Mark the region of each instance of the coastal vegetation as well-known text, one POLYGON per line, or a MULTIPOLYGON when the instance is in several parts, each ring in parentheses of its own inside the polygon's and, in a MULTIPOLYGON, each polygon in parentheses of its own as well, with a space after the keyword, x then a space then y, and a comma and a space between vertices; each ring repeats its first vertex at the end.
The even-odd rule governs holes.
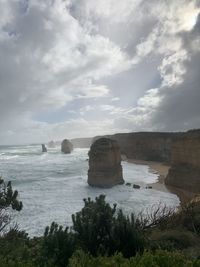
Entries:
POLYGON ((82 210, 72 216, 72 226, 65 228, 54 222, 44 230, 44 236, 31 238, 25 232, 13 227, 6 231, 10 220, 4 220, 5 213, 1 211, 5 210, 9 219, 10 208, 20 211, 22 208, 22 204, 18 199, 17 191, 13 191, 11 182, 5 183, 1 178, 0 200, 1 210, 0 218, 1 222, 6 222, 6 225, 1 232, 0 241, 0 266, 5 267, 76 267, 111 266, 131 267, 160 266, 162 267, 171 266, 177 267, 190 266, 200 267, 200 201, 194 201, 175 211, 160 206, 150 212, 145 217, 141 214, 136 217, 134 215, 126 216, 115 204, 112 206, 106 202, 104 194, 93 200, 89 198, 84 200, 84 206, 82 210))

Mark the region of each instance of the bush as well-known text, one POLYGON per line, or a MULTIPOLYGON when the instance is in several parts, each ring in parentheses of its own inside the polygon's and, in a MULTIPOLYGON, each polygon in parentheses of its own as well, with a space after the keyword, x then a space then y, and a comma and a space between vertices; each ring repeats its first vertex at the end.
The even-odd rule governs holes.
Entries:
POLYGON ((88 250, 92 255, 96 255, 99 253, 103 254, 110 251, 107 251, 110 245, 111 239, 111 230, 113 222, 113 218, 116 211, 116 204, 112 207, 107 203, 105 201, 105 196, 101 195, 95 199, 97 201, 93 201, 89 198, 84 200, 84 206, 81 211, 72 216, 73 225, 73 229, 77 235, 81 248, 88 250))
POLYGON ((69 261, 69 267, 105 267, 103 266, 110 267, 200 267, 200 260, 190 260, 186 258, 183 254, 176 252, 169 252, 158 250, 154 253, 150 252, 146 252, 142 255, 138 255, 135 257, 129 259, 123 258, 122 254, 117 254, 111 257, 97 257, 95 258, 87 254, 82 251, 77 251, 69 261))
POLYGON ((156 245, 157 249, 159 247, 163 249, 171 250, 178 249, 178 250, 190 247, 195 245, 199 243, 199 241, 198 237, 193 234, 193 233, 183 229, 174 229, 170 230, 167 230, 163 231, 155 230, 152 234, 150 238, 151 240, 151 244, 152 242, 156 245))
POLYGON ((40 266, 47 266, 48 262, 48 266, 52 266, 65 267, 67 266, 69 258, 71 257, 75 250, 75 243, 74 234, 69 231, 67 227, 65 229, 57 224, 53 222, 50 227, 46 227, 41 247, 41 253, 40 266))
POLYGON ((8 259, 22 258, 26 253, 28 240, 27 235, 26 233, 22 231, 18 231, 17 229, 12 229, 2 237, 0 239, 0 255, 8 259))
POLYGON ((141 234, 137 228, 137 224, 133 215, 131 218, 124 216, 121 210, 117 213, 115 204, 112 208, 108 203, 105 202, 105 195, 101 195, 93 201, 89 198, 84 200, 85 205, 81 211, 72 216, 73 224, 73 230, 75 231, 80 247, 89 252, 94 256, 101 255, 112 255, 116 252, 122 252, 124 256, 128 257, 132 256, 136 254, 136 252, 142 251, 144 246, 143 241, 141 234))
POLYGON ((7 227, 10 222, 10 216, 8 211, 10 207, 11 208, 14 210, 20 211, 22 208, 22 202, 18 200, 18 191, 13 191, 12 186, 10 181, 7 183, 5 183, 3 179, 0 176, 0 233, 7 227))
POLYGON ((111 230, 112 246, 112 254, 117 253, 115 252, 120 252, 122 253, 124 257, 129 257, 133 256, 138 252, 142 252, 144 248, 144 240, 143 235, 139 228, 138 227, 137 221, 133 215, 133 214, 129 217, 124 215, 120 209, 117 215, 113 220, 113 225, 111 230))
POLYGON ((195 201, 192 202, 188 204, 183 207, 182 208, 181 221, 183 226, 188 229, 188 230, 193 232, 199 235, 200 235, 200 201, 195 202, 195 201))
POLYGON ((35 253, 32 252, 34 252, 34 248, 33 243, 34 239, 32 240, 29 239, 27 234, 23 231, 19 231, 18 229, 12 229, 0 238, 0 266, 34 266, 34 261, 36 257, 35 253))

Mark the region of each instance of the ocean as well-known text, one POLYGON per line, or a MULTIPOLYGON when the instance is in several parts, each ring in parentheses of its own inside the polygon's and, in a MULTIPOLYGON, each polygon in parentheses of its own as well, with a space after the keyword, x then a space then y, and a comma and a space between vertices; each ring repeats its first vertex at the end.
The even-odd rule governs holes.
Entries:
POLYGON ((60 224, 66 226, 71 226, 71 215, 79 211, 83 206, 83 199, 90 197, 93 199, 100 194, 106 195, 106 200, 111 204, 116 203, 118 208, 121 208, 126 214, 144 212, 159 204, 174 207, 179 206, 179 199, 175 194, 144 188, 149 183, 157 181, 158 175, 150 172, 148 166, 122 162, 124 181, 141 185, 141 189, 135 189, 126 185, 119 185, 109 189, 94 188, 87 185, 88 157, 88 149, 76 149, 70 154, 62 154, 59 147, 48 149, 47 153, 41 153, 41 145, 27 145, 25 146, 0 146, 0 174, 5 181, 12 181, 13 188, 18 190, 20 199, 23 203, 23 208, 21 212, 13 212, 13 221, 18 224, 19 229, 25 230, 31 236, 39 236, 43 234, 45 227, 55 221, 60 224))

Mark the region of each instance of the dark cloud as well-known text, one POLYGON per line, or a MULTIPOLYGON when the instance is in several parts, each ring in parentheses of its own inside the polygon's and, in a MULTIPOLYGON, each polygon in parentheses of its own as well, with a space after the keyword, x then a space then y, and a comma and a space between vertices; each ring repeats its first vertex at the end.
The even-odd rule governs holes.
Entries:
POLYGON ((179 130, 183 130, 200 127, 200 107, 199 103, 200 97, 200 75, 199 77, 200 69, 200 54, 196 54, 191 57, 190 62, 187 62, 186 67, 187 71, 184 77, 184 82, 179 85, 172 88, 164 88, 160 95, 163 99, 161 102, 152 119, 152 124, 157 126, 158 130, 160 126, 162 130, 170 131, 179 130))
POLYGON ((188 52, 190 57, 188 61, 184 63, 184 67, 186 70, 182 83, 174 86, 171 88, 165 87, 161 90, 160 95, 163 99, 160 104, 159 107, 153 117, 152 124, 157 124, 161 126, 163 130, 182 130, 200 127, 200 107, 199 103, 200 97, 200 52, 199 46, 200 42, 200 15, 198 15, 196 23, 193 29, 189 32, 185 32, 181 33, 182 39, 183 37, 184 47, 188 52))

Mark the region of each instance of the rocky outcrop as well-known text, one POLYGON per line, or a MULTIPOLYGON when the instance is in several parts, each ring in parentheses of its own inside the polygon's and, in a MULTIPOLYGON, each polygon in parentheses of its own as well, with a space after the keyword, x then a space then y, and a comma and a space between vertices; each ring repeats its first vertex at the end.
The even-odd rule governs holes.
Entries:
POLYGON ((69 140, 65 139, 64 139, 61 144, 61 152, 65 153, 63 154, 67 154, 71 153, 72 149, 73 151, 73 146, 69 140))
POLYGON ((165 182, 168 186, 169 185, 184 189, 188 191, 196 192, 200 192, 200 131, 190 131, 173 141, 172 148, 171 167, 165 182))
MULTIPOLYGON (((136 133, 126 133, 111 135, 106 137, 117 141, 120 147, 121 153, 128 158, 134 159, 154 161, 165 162, 170 162, 171 156, 171 149, 172 141, 176 138, 182 134, 180 133, 155 132, 138 132, 136 133)), ((94 137, 94 141, 98 139, 99 137, 94 137)))
POLYGON ((88 184, 92 186, 101 187, 111 187, 118 184, 123 184, 124 182, 122 174, 121 157, 120 149, 119 148, 118 143, 114 140, 113 140, 106 138, 100 138, 92 144, 92 145, 89 152, 89 161, 88 180, 88 184))
POLYGON ((47 152, 47 149, 45 145, 43 143, 42 145, 42 152, 47 152))
POLYGON ((48 145, 49 148, 55 148, 56 145, 54 141, 53 140, 49 142, 48 145))

